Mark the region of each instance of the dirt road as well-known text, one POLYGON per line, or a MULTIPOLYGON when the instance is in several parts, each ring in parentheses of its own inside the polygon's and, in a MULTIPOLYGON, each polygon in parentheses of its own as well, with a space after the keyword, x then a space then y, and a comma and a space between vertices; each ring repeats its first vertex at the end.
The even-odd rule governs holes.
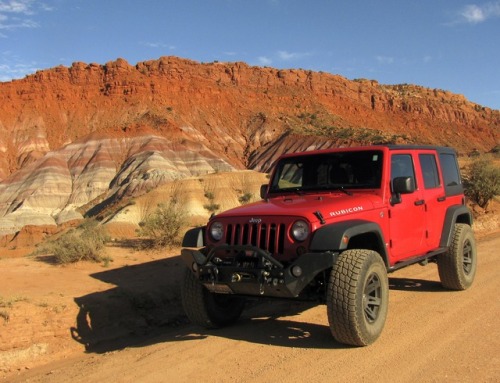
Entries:
MULTIPOLYGON (((141 382, 331 382, 500 382, 500 301, 498 297, 500 262, 499 254, 500 238, 498 233, 478 242, 479 264, 475 282, 471 289, 463 292, 444 291, 439 282, 436 265, 414 266, 390 274, 390 299, 388 319, 383 334, 373 345, 363 348, 352 348, 336 343, 330 335, 324 306, 313 306, 291 302, 275 302, 252 306, 235 326, 217 331, 206 331, 186 323, 176 311, 168 325, 159 325, 147 335, 119 337, 117 341, 93 346, 87 343, 87 353, 75 352, 68 357, 43 366, 8 375, 5 379, 14 382, 98 382, 106 381, 141 382)), ((86 337, 83 317, 94 321, 95 332, 98 326, 96 313, 90 308, 82 314, 82 309, 97 292, 74 301, 81 306, 76 320, 75 341, 86 337)), ((94 278, 116 285, 120 283, 119 278, 93 274, 94 278)), ((100 314, 109 318, 112 310, 100 314)), ((88 324, 87 332, 92 332, 93 324, 88 324)), ((144 272, 143 284, 148 278, 144 272)), ((176 262, 175 267, 183 267, 176 262)))

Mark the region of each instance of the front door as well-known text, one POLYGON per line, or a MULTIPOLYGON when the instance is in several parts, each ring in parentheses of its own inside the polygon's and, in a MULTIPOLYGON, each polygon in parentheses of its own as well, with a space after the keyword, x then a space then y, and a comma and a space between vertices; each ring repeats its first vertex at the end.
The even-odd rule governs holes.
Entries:
POLYGON ((391 185, 395 177, 411 177, 415 180, 416 190, 412 193, 406 194, 402 194, 399 202, 394 204, 390 209, 390 218, 389 222, 391 239, 389 245, 391 249, 391 261, 396 262, 417 255, 421 255, 424 251, 426 243, 425 238, 425 202, 423 199, 423 192, 419 186, 415 174, 414 159, 411 153, 399 153, 391 155, 391 185))

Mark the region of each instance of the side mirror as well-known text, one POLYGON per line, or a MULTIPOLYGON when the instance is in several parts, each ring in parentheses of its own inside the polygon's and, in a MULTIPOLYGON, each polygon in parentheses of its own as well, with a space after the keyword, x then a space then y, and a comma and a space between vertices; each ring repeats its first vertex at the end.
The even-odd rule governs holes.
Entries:
POLYGON ((416 190, 415 181, 413 177, 396 177, 392 182, 392 195, 390 200, 391 206, 402 202, 401 194, 408 194, 412 193, 416 190))
POLYGON ((413 177, 396 177, 393 181, 393 193, 398 194, 406 194, 413 193, 416 189, 415 185, 415 181, 413 177))
POLYGON ((262 186, 261 184, 260 191, 260 195, 261 199, 265 199, 267 198, 267 194, 268 186, 267 184, 263 184, 262 186))

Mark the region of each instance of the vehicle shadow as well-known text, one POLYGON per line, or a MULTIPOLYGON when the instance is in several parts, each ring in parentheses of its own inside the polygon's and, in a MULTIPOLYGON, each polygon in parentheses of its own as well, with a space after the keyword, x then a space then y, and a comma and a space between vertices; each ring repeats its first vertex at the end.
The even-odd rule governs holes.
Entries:
POLYGON ((437 281, 426 280, 409 278, 399 278, 389 277, 389 286, 390 290, 407 291, 430 292, 436 292, 443 291, 443 287, 441 283, 437 281))
POLYGON ((135 265, 127 266, 91 274, 91 277, 111 285, 110 289, 91 293, 74 299, 79 309, 76 319, 76 325, 70 329, 73 339, 85 345, 87 350, 91 350, 95 345, 105 342, 122 340, 127 347, 127 339, 147 335, 155 329, 174 327, 188 323, 181 306, 180 297, 180 287, 181 261, 180 257, 176 256, 135 265))
MULTIPOLYGON (((110 289, 91 293, 74 299, 79 309, 74 326, 70 330, 72 338, 85 346, 86 352, 103 353, 130 347, 140 347, 155 343, 184 341, 215 336, 261 344, 300 348, 332 349, 349 347, 336 342, 331 335, 326 318, 326 306, 321 307, 324 312, 323 324, 301 322, 299 314, 314 307, 316 303, 287 300, 249 300, 247 307, 239 321, 233 326, 215 330, 206 330, 190 324, 183 311, 180 296, 180 286, 185 266, 179 255, 140 264, 122 267, 91 274, 92 277, 111 285, 110 289)), ((389 285, 391 290, 422 291, 438 291, 443 290, 439 282, 402 278, 389 278, 389 285)))
POLYGON ((84 345, 87 352, 103 353, 124 348, 162 342, 196 339, 215 336, 266 344, 272 344, 291 347, 324 348, 345 347, 334 341, 329 332, 328 326, 301 322, 293 317, 313 307, 316 303, 287 300, 259 300, 249 299, 246 310, 235 326, 214 330, 206 330, 190 324, 183 310, 180 295, 180 286, 185 266, 179 255, 167 258, 135 265, 121 267, 91 274, 91 277, 111 285, 109 289, 74 298, 79 310, 75 322, 75 326, 70 329, 71 336, 76 341, 84 345))

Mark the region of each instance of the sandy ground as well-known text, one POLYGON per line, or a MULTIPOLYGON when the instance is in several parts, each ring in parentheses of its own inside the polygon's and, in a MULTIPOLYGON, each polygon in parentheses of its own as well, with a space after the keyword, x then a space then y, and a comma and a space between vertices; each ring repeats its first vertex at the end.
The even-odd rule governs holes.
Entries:
POLYGON ((335 382, 500 382, 500 302, 498 298, 500 262, 498 255, 500 236, 498 232, 478 241, 479 263, 475 284, 465 292, 447 292, 440 286, 436 265, 410 267, 390 274, 390 302, 388 318, 383 334, 373 345, 363 348, 352 348, 336 343, 329 333, 325 307, 287 301, 275 301, 251 305, 235 326, 215 331, 207 331, 189 324, 180 307, 178 283, 183 266, 177 249, 164 253, 134 251, 134 242, 117 242, 107 250, 114 260, 109 266, 85 263, 62 267, 54 265, 49 258, 18 257, 4 253, 0 260, 0 381, 19 382, 87 382, 108 381, 131 382, 335 382))

